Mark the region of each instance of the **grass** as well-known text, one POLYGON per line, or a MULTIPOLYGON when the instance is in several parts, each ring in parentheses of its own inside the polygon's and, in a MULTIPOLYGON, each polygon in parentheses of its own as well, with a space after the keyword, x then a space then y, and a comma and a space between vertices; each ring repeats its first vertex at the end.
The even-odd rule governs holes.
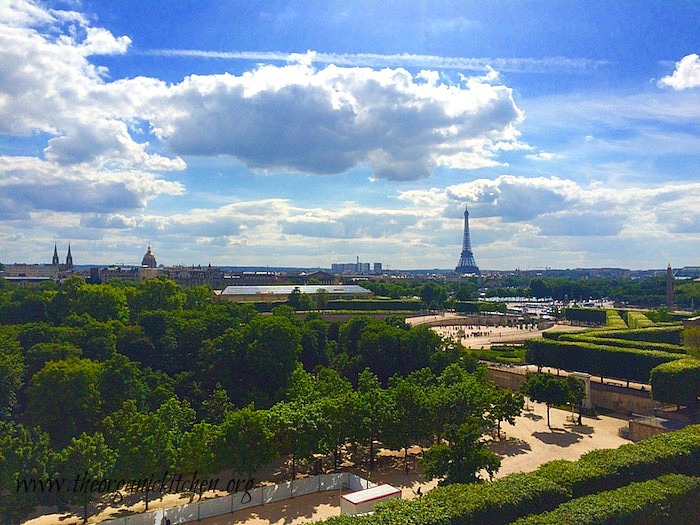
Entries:
POLYGON ((503 363, 516 364, 525 364, 525 350, 524 346, 516 345, 492 345, 491 349, 467 349, 465 350, 479 359, 503 363))

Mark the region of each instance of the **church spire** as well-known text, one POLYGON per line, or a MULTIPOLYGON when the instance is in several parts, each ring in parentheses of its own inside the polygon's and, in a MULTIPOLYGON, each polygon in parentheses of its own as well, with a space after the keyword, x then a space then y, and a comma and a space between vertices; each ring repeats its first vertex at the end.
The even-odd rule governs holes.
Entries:
POLYGON ((54 246, 54 251, 52 261, 52 266, 58 266, 59 264, 59 257, 57 251, 57 247, 56 242, 54 246))
POLYGON ((68 249, 66 259, 66 268, 68 269, 72 269, 73 267, 73 261, 71 252, 70 243, 69 242, 68 249))

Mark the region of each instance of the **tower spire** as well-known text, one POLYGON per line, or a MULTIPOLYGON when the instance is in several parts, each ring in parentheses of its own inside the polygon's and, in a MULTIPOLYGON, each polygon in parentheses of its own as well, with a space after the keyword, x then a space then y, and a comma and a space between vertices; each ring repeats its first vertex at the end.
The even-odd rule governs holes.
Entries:
POLYGON ((455 270, 455 273, 464 274, 480 274, 480 270, 476 264, 474 258, 472 251, 469 228, 469 216, 468 209, 465 205, 464 220, 464 230, 462 250, 458 264, 455 270))
POLYGON ((52 261, 52 266, 58 266, 59 264, 59 257, 57 251, 57 247, 56 242, 54 246, 54 251, 52 261))
POLYGON ((72 269, 73 267, 73 261, 71 252, 70 243, 69 242, 68 249, 66 259, 66 268, 68 269, 72 269))

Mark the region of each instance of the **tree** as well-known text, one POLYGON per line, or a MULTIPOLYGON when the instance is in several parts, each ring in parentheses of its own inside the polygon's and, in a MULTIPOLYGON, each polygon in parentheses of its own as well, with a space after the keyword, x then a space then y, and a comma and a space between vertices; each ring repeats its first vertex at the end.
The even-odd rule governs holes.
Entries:
POLYGON ((0 343, 4 347, 0 347, 0 421, 11 419, 12 412, 17 402, 17 395, 23 385, 24 365, 24 361, 18 345, 16 342, 12 345, 5 346, 1 337, 0 343))
POLYGON ((313 454, 319 451, 322 434, 321 421, 321 414, 317 405, 300 402, 289 403, 285 402, 278 402, 268 412, 270 426, 276 437, 280 453, 292 455, 292 480, 296 479, 296 468, 298 460, 311 458, 313 454))
POLYGON ((391 378, 389 391, 391 415, 387 422, 387 426, 384 430, 384 444, 393 449, 404 449, 404 466, 407 476, 409 472, 408 463, 408 447, 424 438, 429 434, 428 419, 428 403, 426 393, 426 388, 412 377, 406 378, 395 376, 391 378))
MULTIPOLYGON (((149 478, 155 473, 168 471, 174 468, 177 463, 177 451, 173 441, 173 433, 166 420, 153 413, 147 414, 137 411, 135 403, 128 401, 117 411, 105 419, 104 424, 108 444, 117 452, 117 460, 115 470, 127 479, 144 479, 149 478)), ((149 496, 151 489, 150 484, 146 483, 142 488, 144 492, 146 511, 148 510, 149 496)))
POLYGON ((370 457, 369 468, 372 472, 375 467, 375 442, 379 437, 386 424, 391 412, 388 392, 382 389, 378 377, 366 368, 358 377, 358 387, 355 399, 357 403, 356 414, 357 414, 355 436, 358 441, 365 441, 369 446, 370 457))
POLYGON ((300 308, 301 301, 301 297, 302 293, 298 287, 295 287, 292 291, 288 296, 287 303, 290 307, 296 310, 300 308))
POLYGON ((444 287, 432 281, 428 281, 420 288, 420 296, 427 309, 434 308, 438 309, 442 307, 447 298, 447 293, 444 287))
POLYGON ((550 407, 553 405, 562 405, 568 403, 571 397, 570 389, 566 378, 560 378, 551 374, 545 373, 539 373, 535 374, 528 374, 525 382, 521 388, 524 393, 529 396, 531 401, 545 402, 547 410, 547 424, 551 431, 550 418, 550 407))
POLYGON ((78 436, 81 432, 92 432, 100 418, 100 381, 101 367, 99 363, 85 359, 72 358, 62 361, 50 361, 29 380, 26 414, 28 421, 48 432, 53 443, 63 447, 74 437, 78 436), (51 403, 47 402, 47 396, 51 396, 51 403))
POLYGON ((145 375, 139 363, 121 354, 116 354, 102 364, 102 373, 100 379, 100 386, 103 414, 108 415, 119 408, 126 400, 133 400, 139 410, 146 410, 146 401, 150 393, 145 379, 145 375))
POLYGON ((75 490, 75 486, 80 487, 81 480, 86 481, 90 479, 96 479, 100 480, 109 478, 113 471, 116 461, 116 453, 108 447, 102 434, 98 432, 92 435, 84 433, 77 437, 73 438, 69 444, 61 453, 61 469, 66 479, 75 483, 71 494, 72 498, 83 506, 83 522, 87 524, 88 516, 87 507, 90 502, 99 497, 97 493, 87 490, 75 490))
MULTIPOLYGON (((178 459, 178 471, 190 474, 198 473, 204 475, 215 473, 216 464, 215 459, 215 445, 219 430, 218 426, 205 422, 199 422, 183 434, 179 444, 177 455, 178 459)), ((200 484, 200 498, 201 500, 203 486, 204 485, 200 484)), ((194 495, 194 487, 192 487, 191 501, 194 495)))
POLYGON ((529 282, 530 293, 533 297, 540 298, 544 298, 551 297, 553 293, 552 289, 543 279, 539 278, 534 278, 529 282))
POLYGON ((228 412, 220 428, 214 447, 214 459, 217 471, 232 468, 234 472, 249 475, 267 464, 278 455, 278 450, 275 444, 275 437, 269 424, 267 411, 257 410, 251 405, 238 410, 228 412))
POLYGON ((491 478, 500 469, 500 458, 494 453, 487 449, 485 443, 479 440, 484 431, 483 422, 476 419, 470 418, 469 420, 451 430, 448 436, 449 445, 443 444, 434 445, 424 453, 422 461, 425 468, 425 475, 428 480, 438 477, 445 477, 439 484, 464 483, 472 483, 480 481, 478 474, 480 470, 485 469, 491 478))
POLYGON ((39 499, 46 496, 38 491, 26 490, 13 490, 21 478, 25 480, 43 480, 54 474, 55 454, 50 448, 48 434, 39 431, 14 422, 0 422, 0 523, 18 523, 39 504, 46 502, 39 499))
POLYGON ((492 392, 492 401, 489 410, 489 417, 496 421, 498 438, 500 439, 500 429, 502 421, 506 421, 512 425, 515 424, 515 418, 521 414, 523 408, 524 400, 523 395, 518 392, 512 392, 504 388, 496 387, 492 392))

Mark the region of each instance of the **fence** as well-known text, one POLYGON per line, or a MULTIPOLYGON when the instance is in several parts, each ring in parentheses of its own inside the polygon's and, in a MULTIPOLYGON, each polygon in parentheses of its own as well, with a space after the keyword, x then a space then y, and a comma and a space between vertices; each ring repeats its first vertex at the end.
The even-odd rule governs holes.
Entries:
POLYGON ((348 472, 330 474, 323 474, 269 486, 263 486, 244 492, 237 492, 225 496, 145 513, 137 514, 99 522, 105 525, 162 525, 164 517, 170 519, 172 524, 187 523, 207 518, 235 512, 240 510, 313 493, 332 490, 348 489, 354 491, 373 487, 375 484, 348 472))

